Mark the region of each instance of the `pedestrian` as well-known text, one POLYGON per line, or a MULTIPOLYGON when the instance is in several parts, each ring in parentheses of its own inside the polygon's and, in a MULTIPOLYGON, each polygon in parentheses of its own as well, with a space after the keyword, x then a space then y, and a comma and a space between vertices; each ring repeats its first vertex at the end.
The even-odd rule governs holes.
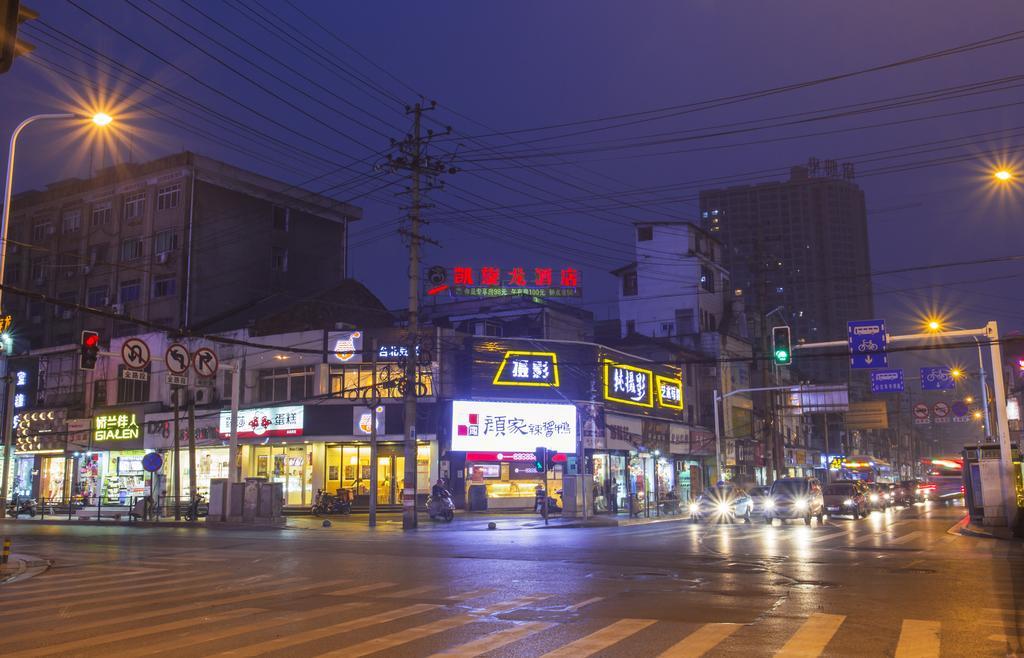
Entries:
POLYGON ((612 514, 618 514, 618 499, 617 494, 618 490, 617 479, 611 478, 609 486, 609 490, 607 497, 609 508, 612 514))

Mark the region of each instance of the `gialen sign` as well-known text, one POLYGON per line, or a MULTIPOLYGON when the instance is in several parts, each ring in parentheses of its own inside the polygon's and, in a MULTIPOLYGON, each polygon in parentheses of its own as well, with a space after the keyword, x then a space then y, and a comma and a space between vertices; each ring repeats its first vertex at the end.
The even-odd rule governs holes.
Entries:
POLYGON ((97 416, 93 420, 93 438, 94 442, 111 441, 131 441, 140 439, 140 427, 135 413, 113 413, 97 416))

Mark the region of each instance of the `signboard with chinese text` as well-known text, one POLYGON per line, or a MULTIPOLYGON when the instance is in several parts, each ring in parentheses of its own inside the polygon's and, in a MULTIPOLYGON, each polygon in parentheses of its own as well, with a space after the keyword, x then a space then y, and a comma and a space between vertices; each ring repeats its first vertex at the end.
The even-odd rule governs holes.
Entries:
POLYGON ((869 320, 865 321, 848 321, 848 340, 851 368, 882 368, 888 365, 886 350, 887 340, 884 320, 869 320))
POLYGON ((507 269, 491 266, 477 268, 465 266, 456 266, 451 269, 449 278, 445 268, 433 268, 433 270, 446 272, 445 280, 451 283, 444 282, 438 277, 429 278, 428 295, 435 295, 447 291, 454 296, 495 296, 526 295, 542 297, 578 297, 582 295, 579 270, 571 267, 537 267, 529 268, 518 266, 507 269))
MULTIPOLYGON (((237 433, 239 438, 290 437, 303 435, 304 407, 299 405, 264 408, 259 408, 239 410, 238 415, 237 433)), ((231 410, 221 410, 219 430, 222 437, 228 437, 231 433, 231 410)))
POLYGON ((493 379, 493 385, 510 386, 526 386, 559 387, 559 379, 557 355, 552 352, 506 351, 493 379))
POLYGON ((658 404, 663 407, 680 410, 683 409, 683 384, 681 380, 660 375, 656 375, 656 380, 658 388, 658 404))
POLYGON ((573 404, 518 403, 479 401, 457 401, 452 402, 452 451, 530 452, 541 446, 564 453, 575 453, 577 437, 577 410, 573 404))
MULTIPOLYGON (((377 355, 378 360, 398 360, 407 358, 409 353, 407 345, 393 344, 382 344, 378 346, 377 355)), ((418 357, 420 353, 420 347, 416 346, 416 353, 418 357)))
POLYGON ((138 441, 141 437, 139 415, 133 412, 120 412, 100 415, 93 417, 93 443, 98 443, 106 441, 138 441))
POLYGON ((654 406, 652 386, 654 373, 650 370, 606 361, 604 365, 604 399, 611 401, 650 408, 654 406))
POLYGON ((873 393, 892 392, 904 392, 904 374, 902 369, 887 369, 885 370, 878 370, 871 372, 871 389, 873 393))

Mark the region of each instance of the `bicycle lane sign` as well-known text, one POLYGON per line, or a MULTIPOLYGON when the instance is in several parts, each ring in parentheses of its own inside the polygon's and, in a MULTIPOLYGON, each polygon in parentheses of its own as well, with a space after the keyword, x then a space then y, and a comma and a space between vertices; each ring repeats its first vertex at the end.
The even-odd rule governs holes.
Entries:
POLYGON ((886 348, 886 334, 884 320, 848 321, 848 341, 850 352, 850 362, 851 368, 870 369, 888 367, 886 348))
POLYGON ((949 367, 922 367, 920 370, 920 381, 922 390, 950 390, 955 389, 955 382, 949 367))

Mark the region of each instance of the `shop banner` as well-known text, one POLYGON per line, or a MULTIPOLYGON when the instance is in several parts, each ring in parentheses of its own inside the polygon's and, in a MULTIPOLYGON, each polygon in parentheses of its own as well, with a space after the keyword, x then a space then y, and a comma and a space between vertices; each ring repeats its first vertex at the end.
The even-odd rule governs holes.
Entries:
POLYGON ((605 419, 603 406, 598 404, 590 403, 579 404, 580 427, 582 441, 585 448, 592 449, 605 448, 605 419))
POLYGON ((359 363, 362 361, 363 335, 362 331, 349 331, 347 332, 334 332, 329 335, 329 344, 332 352, 331 359, 332 363, 359 363))
POLYGON ((629 450, 634 449, 642 443, 643 430, 642 419, 628 416, 624 416, 608 413, 606 419, 607 449, 612 450, 629 450))
POLYGON ((477 401, 452 401, 452 451, 516 451, 531 452, 538 446, 564 453, 575 453, 577 437, 577 411, 574 404, 519 403, 477 401))
MULTIPOLYGON (((239 410, 237 420, 237 432, 239 438, 288 437, 303 435, 304 407, 300 406, 288 406, 239 410)), ((220 433, 222 437, 230 437, 231 431, 231 410, 222 410, 220 414, 220 433)))
MULTIPOLYGON (((353 406, 353 436, 369 436, 371 432, 373 414, 369 406, 353 406)), ((379 404, 376 409, 376 430, 377 436, 382 436, 385 432, 385 407, 379 404)))

